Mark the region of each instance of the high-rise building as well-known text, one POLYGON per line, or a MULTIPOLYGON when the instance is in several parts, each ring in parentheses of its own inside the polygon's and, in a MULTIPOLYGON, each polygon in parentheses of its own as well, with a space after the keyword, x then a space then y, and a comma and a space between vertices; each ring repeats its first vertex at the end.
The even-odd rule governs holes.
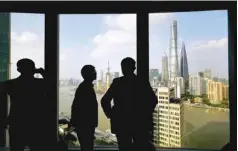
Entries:
MULTIPOLYGON (((10 53, 11 49, 10 48, 11 42, 10 38, 11 28, 10 22, 11 18, 11 14, 9 13, 0 13, 0 82, 3 81, 8 80, 10 77, 10 53)), ((7 110, 9 110, 9 104, 7 100, 7 97, 1 97, 0 100, 1 101, 0 110, 1 117, 7 117, 7 110)), ((2 141, 1 141, 0 145, 3 146, 8 146, 9 144, 9 136, 7 132, 6 134, 6 130, 2 125, 0 128, 1 133, 0 136, 0 140, 5 140, 6 137, 6 142, 2 141)))
POLYGON ((184 112, 182 100, 180 98, 176 98, 175 89, 176 88, 160 87, 159 87, 157 91, 158 95, 158 104, 156 107, 154 114, 154 121, 155 125, 154 134, 154 140, 155 146, 160 147, 183 147, 183 126, 184 112))
POLYGON ((114 72, 113 76, 114 74, 114 78, 118 78, 120 74, 118 73, 120 72, 114 72))
POLYGON ((208 98, 212 104, 220 104, 222 100, 227 99, 228 99, 228 86, 227 86, 220 82, 216 82, 212 80, 207 80, 207 94, 208 98))
POLYGON ((169 49, 169 81, 170 85, 172 85, 176 83, 175 78, 178 77, 179 77, 179 69, 178 60, 177 43, 177 21, 174 20, 170 28, 171 28, 170 44, 169 49))
POLYGON ((202 86, 201 85, 201 90, 202 94, 208 94, 206 93, 207 91, 207 80, 209 79, 205 78, 201 78, 202 86))
POLYGON ((204 78, 212 79, 210 78, 212 78, 212 74, 210 69, 205 69, 203 73, 204 73, 204 78))
POLYGON ((219 78, 218 81, 224 83, 222 84, 228 85, 229 82, 228 81, 226 78, 219 78))
POLYGON ((104 78, 102 77, 104 77, 103 70, 100 71, 100 76, 99 80, 103 82, 104 78))
POLYGON ((108 66, 106 76, 106 91, 109 89, 111 81, 111 76, 110 71, 109 60, 108 62, 108 66))
POLYGON ((157 69, 150 69, 149 72, 149 79, 150 83, 154 86, 156 82, 157 83, 158 82, 159 74, 159 70, 157 69))
POLYGON ((162 57, 162 80, 165 86, 167 86, 169 78, 168 67, 168 58, 166 54, 162 57))
POLYGON ((223 95, 223 99, 225 100, 228 100, 229 98, 229 87, 227 85, 223 84, 223 93, 222 91, 223 95))
POLYGON ((218 79, 220 78, 216 77, 211 78, 214 80, 212 81, 218 82, 220 80, 218 79))
POLYGON ((196 75, 193 75, 189 76, 189 93, 192 95, 202 95, 202 78, 200 76, 196 75))
POLYGON ((9 79, 10 75, 10 34, 10 13, 0 13, 0 81, 4 81, 9 79))
POLYGON ((184 82, 185 86, 184 84, 185 88, 184 88, 185 90, 183 91, 187 91, 189 82, 189 77, 188 64, 186 51, 184 42, 182 45, 181 55, 180 66, 180 73, 181 77, 183 77, 184 82))
MULTIPOLYGON (((176 83, 177 89, 180 89, 176 91, 178 92, 176 93, 180 93, 180 95, 183 94, 185 94, 185 82, 183 77, 176 77, 176 83)), ((178 95, 177 94, 177 96, 178 96, 178 95)))
POLYGON ((198 72, 199 77, 204 78, 206 78, 204 76, 204 72, 198 72))

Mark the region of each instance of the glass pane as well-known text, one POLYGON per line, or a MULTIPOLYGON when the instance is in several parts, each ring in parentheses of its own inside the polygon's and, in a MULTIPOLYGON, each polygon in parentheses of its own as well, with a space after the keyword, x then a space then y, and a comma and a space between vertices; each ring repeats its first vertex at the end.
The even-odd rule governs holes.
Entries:
MULTIPOLYGON (((36 68, 40 68, 40 67, 44 68, 44 15, 38 14, 13 13, 12 13, 0 13, 0 81, 6 81, 4 80, 19 78, 20 74, 17 70, 17 61, 21 59, 26 58, 33 60, 35 63, 36 68)), ((7 131, 7 146, 9 146, 9 136, 7 131)), ((37 78, 41 78, 42 77, 38 74, 33 75, 37 78)), ((10 100, 9 101, 9 108, 10 106, 10 100)))
POLYGON ((158 98, 158 104, 155 110, 154 117, 155 128, 154 131, 154 142, 157 147, 176 147, 204 149, 220 149, 229 142, 229 123, 228 72, 228 26, 227 11, 199 11, 197 12, 169 13, 153 13, 149 15, 150 59, 150 82, 154 89, 158 98))
MULTIPOLYGON (((95 90, 98 103, 98 126, 95 132, 95 146, 102 145, 116 145, 117 141, 115 135, 110 132, 110 122, 106 117, 101 107, 101 103, 100 102, 102 97, 110 85, 113 79, 122 75, 120 65, 122 59, 126 57, 131 57, 136 59, 136 14, 124 14, 120 15, 60 15, 60 67, 59 110, 61 118, 66 117, 70 120, 71 116, 71 108, 75 95, 76 89, 83 81, 81 74, 81 70, 84 65, 91 64, 96 68, 97 74, 97 78, 94 82, 94 90, 95 90)), ((74 141, 70 140, 68 141, 69 147, 75 147, 79 146, 79 140, 74 141)), ((61 128, 66 130, 68 124, 60 124, 61 128)), ((61 136, 69 134, 67 130, 65 133, 61 133, 61 136)), ((74 131, 72 135, 78 136, 74 131)), ((85 122, 90 119, 85 118, 85 122)))

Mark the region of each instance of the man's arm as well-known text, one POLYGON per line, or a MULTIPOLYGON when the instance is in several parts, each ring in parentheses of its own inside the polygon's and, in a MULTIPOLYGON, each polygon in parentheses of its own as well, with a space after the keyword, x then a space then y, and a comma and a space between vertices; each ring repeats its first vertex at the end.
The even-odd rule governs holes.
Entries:
POLYGON ((113 98, 113 91, 115 83, 114 80, 110 87, 102 98, 101 101, 101 105, 104 112, 107 117, 107 118, 111 118, 111 110, 112 112, 111 102, 113 98))
POLYGON ((155 108, 158 103, 158 101, 157 97, 154 92, 149 82, 147 84, 148 88, 147 86, 148 89, 147 90, 149 98, 149 104, 150 102, 149 107, 149 111, 153 113, 155 108))
POLYGON ((46 95, 48 98, 52 96, 49 95, 51 94, 50 89, 50 85, 51 87, 49 76, 47 76, 46 71, 42 68, 38 68, 40 69, 37 69, 36 73, 38 73, 42 75, 44 83, 43 81, 43 88, 46 94, 46 95))

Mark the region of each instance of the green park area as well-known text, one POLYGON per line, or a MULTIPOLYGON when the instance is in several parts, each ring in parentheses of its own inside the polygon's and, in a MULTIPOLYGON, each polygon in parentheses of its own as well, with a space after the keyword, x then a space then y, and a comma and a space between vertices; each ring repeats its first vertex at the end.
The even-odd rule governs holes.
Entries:
POLYGON ((190 99, 191 103, 195 103, 195 98, 201 98, 203 104, 213 107, 225 108, 229 108, 229 101, 226 99, 222 100, 220 104, 212 104, 210 100, 208 99, 207 95, 191 95, 189 93, 181 95, 182 100, 186 101, 190 99))

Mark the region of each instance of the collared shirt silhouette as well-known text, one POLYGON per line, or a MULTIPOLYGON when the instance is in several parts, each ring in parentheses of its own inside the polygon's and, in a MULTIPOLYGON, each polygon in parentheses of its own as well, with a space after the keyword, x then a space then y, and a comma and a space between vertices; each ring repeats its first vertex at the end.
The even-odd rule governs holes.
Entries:
POLYGON ((153 124, 152 115, 155 107, 158 102, 156 97, 149 83, 141 81, 134 73, 135 69, 135 61, 131 58, 126 58, 121 61, 122 71, 124 76, 114 79, 110 87, 106 93, 101 100, 101 104, 106 116, 111 119, 111 131, 116 134, 120 151, 129 151, 133 150, 133 144, 137 149, 145 151, 153 149, 153 144, 149 141, 151 141, 151 131, 153 131, 153 124), (115 105, 111 106, 112 99, 114 104, 115 105))
POLYGON ((14 79, 3 82, 3 95, 6 97, 8 94, 10 98, 10 112, 5 124, 9 125, 10 147, 10 151, 23 151, 25 146, 29 146, 33 150, 39 149, 40 139, 46 137, 40 131, 42 130, 46 132, 47 128, 47 123, 48 123, 47 119, 50 109, 48 104, 47 89, 46 83, 44 79, 40 79, 34 78, 34 73, 40 73, 44 78, 45 74, 44 69, 40 68, 41 69, 36 69, 33 61, 29 59, 22 59, 17 62, 17 69, 21 74, 20 76, 14 79))
POLYGON ((74 100, 73 101, 71 115, 71 120, 72 124, 76 129, 77 134, 80 144, 82 150, 85 151, 89 151, 93 150, 94 140, 94 136, 95 128, 97 127, 98 123, 98 105, 95 92, 93 87, 95 86, 91 83, 96 79, 96 73, 95 68, 91 65, 86 65, 82 68, 81 73, 84 80, 78 87, 76 91, 74 100))

